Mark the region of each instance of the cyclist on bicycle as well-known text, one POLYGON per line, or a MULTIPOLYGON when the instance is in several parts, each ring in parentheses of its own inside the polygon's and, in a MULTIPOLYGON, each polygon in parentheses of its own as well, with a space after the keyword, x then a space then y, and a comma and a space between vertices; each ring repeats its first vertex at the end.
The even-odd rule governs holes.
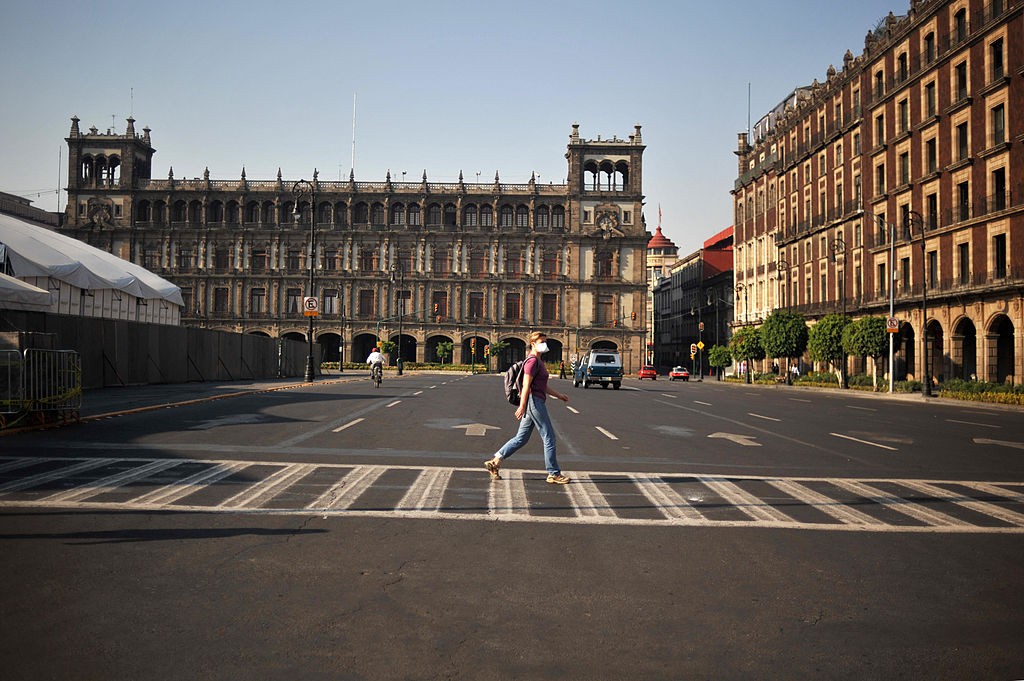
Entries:
POLYGON ((366 361, 366 363, 370 365, 371 371, 371 378, 373 378, 375 371, 380 373, 381 377, 384 362, 385 360, 384 356, 380 353, 378 348, 374 347, 371 352, 366 361))

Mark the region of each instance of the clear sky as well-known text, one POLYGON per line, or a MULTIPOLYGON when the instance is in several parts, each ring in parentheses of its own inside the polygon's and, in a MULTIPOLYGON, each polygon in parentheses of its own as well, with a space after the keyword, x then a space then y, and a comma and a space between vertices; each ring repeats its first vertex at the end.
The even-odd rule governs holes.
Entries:
POLYGON ((0 190, 29 197, 42 209, 57 210, 57 187, 66 185, 66 144, 72 114, 80 117, 82 129, 115 127, 121 135, 132 112, 138 129, 151 127, 155 177, 200 177, 207 166, 213 179, 237 179, 244 164, 248 179, 273 179, 280 167, 286 180, 309 178, 317 167, 322 180, 347 178, 352 158, 353 94, 357 94, 355 174, 359 181, 382 181, 389 168, 394 179, 455 181, 461 169, 467 182, 483 181, 526 182, 534 171, 541 183, 565 181, 565 147, 574 121, 584 138, 628 137, 640 123, 645 144, 643 175, 648 229, 655 230, 661 205, 663 231, 687 254, 732 222, 730 190, 736 177, 736 133, 747 129, 749 82, 753 122, 798 86, 824 79, 829 63, 840 69, 846 49, 860 56, 865 34, 890 12, 905 14, 909 0, 778 0, 774 2, 670 0, 388 1, 133 1, 4 0, 0 17, 0 190))

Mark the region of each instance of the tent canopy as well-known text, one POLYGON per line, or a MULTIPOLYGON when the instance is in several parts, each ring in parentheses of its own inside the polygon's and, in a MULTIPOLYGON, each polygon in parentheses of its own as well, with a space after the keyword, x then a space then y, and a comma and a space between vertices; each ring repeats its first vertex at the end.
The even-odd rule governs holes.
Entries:
POLYGON ((13 216, 0 214, 0 255, 5 252, 15 277, 51 277, 79 288, 93 290, 114 289, 142 299, 164 300, 180 306, 184 304, 179 287, 142 267, 65 235, 49 230, 13 216))
POLYGON ((47 310, 51 304, 51 293, 28 283, 2 273, 0 273, 0 307, 11 309, 19 309, 43 311, 47 310))

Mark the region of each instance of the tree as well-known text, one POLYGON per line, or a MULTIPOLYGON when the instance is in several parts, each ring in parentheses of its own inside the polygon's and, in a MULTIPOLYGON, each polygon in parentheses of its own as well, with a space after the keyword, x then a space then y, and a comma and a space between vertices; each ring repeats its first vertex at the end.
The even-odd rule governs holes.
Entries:
POLYGON ((724 346, 715 345, 708 351, 708 360, 709 366, 716 368, 718 379, 721 380, 722 369, 732 364, 732 355, 728 348, 724 346))
POLYGON ((396 350, 397 346, 396 342, 382 339, 378 341, 377 346, 380 352, 389 356, 396 350))
MULTIPOLYGON (((730 341, 729 348, 732 358, 741 362, 748 362, 752 360, 759 360, 765 358, 765 352, 761 342, 761 329, 757 327, 743 327, 734 333, 730 341)), ((747 369, 747 383, 751 380, 749 363, 747 369)))
POLYGON ((436 349, 436 355, 440 358, 442 366, 446 358, 450 358, 453 353, 454 343, 451 341, 442 341, 437 344, 436 349))
MULTIPOLYGON (((869 316, 856 320, 845 327, 842 339, 843 347, 848 354, 859 356, 868 356, 873 358, 875 366, 873 374, 873 386, 877 390, 878 368, 878 358, 882 356, 888 352, 889 340, 886 330, 886 318, 878 316, 869 316)), ((894 338, 894 349, 898 349, 899 337, 894 338)))
POLYGON ((808 336, 808 329, 803 315, 786 310, 776 309, 766 317, 761 327, 761 340, 766 355, 775 358, 788 358, 801 357, 807 348, 808 336))
POLYGON ((846 387, 845 374, 846 369, 844 360, 846 356, 843 347, 843 331, 850 323, 849 318, 839 314, 828 314, 812 326, 808 332, 808 351, 812 361, 828 362, 839 371, 839 385, 846 387))

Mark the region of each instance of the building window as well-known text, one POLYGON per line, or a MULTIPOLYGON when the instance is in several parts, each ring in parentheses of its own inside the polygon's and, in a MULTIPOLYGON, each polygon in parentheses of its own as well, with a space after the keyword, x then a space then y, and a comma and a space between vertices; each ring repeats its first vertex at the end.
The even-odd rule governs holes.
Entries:
POLYGON ((903 133, 907 132, 910 128, 909 117, 909 104, 907 99, 903 99, 899 103, 898 107, 899 111, 899 116, 900 132, 903 133))
POLYGON ((521 299, 519 293, 507 293, 505 297, 505 321, 512 321, 521 319, 521 299))
POLYGON ((188 248, 180 248, 178 254, 178 269, 187 270, 194 267, 194 255, 192 250, 188 248))
MULTIPOLYGON (((551 219, 552 217, 552 228, 557 229, 564 229, 565 225, 565 210, 563 206, 555 206, 552 210, 551 219)), ((629 222, 629 212, 624 212, 624 222, 628 224, 629 222)))
POLYGON ((596 320, 599 325, 607 325, 611 323, 614 318, 613 313, 613 300, 611 295, 605 294, 599 294, 597 297, 596 320))
POLYGON ((482 292, 469 292, 468 309, 468 315, 471 320, 476 320, 484 318, 484 296, 482 292))
POLYGON ((1006 234, 1000 234, 993 237, 993 273, 995 278, 1004 278, 1006 275, 1006 234))
POLYGON ((937 250, 928 251, 928 280, 925 285, 929 288, 934 288, 939 276, 937 250))
POLYGON ((1005 168, 997 168, 992 173, 992 190, 993 194, 990 202, 992 210, 997 211, 1005 210, 1007 206, 1006 177, 1006 172, 1005 168))
POLYGON ((371 206, 371 224, 376 225, 385 225, 385 213, 383 204, 376 202, 371 206))
POLYGON ((300 257, 300 250, 289 250, 287 254, 287 267, 289 271, 297 271, 301 270, 300 257))
POLYGON ((876 167, 876 188, 875 195, 877 196, 885 193, 885 166, 884 163, 876 167))
POLYGON ((230 251, 225 247, 217 247, 214 258, 214 267, 219 270, 226 270, 230 268, 230 251))
POLYGON ((886 283, 887 279, 886 274, 886 267, 885 263, 879 263, 877 266, 877 280, 876 278, 877 292, 879 297, 885 296, 887 293, 887 288, 886 283))
POLYGON ((901 270, 902 286, 905 293, 910 292, 911 282, 911 264, 909 256, 901 259, 901 270))
POLYGON ((419 204, 410 204, 408 208, 408 224, 411 226, 421 226, 421 210, 419 204))
POLYGON ((432 272, 441 275, 448 274, 450 270, 450 250, 447 248, 434 248, 432 256, 432 272))
POLYGON ((228 308, 229 289, 225 287, 218 287, 214 289, 214 301, 213 309, 215 313, 222 314, 227 312, 228 308))
POLYGON ((992 137, 993 147, 1001 145, 1005 143, 1005 109, 1004 104, 1000 104, 991 109, 992 137))
POLYGON ((990 44, 990 50, 991 80, 994 81, 1003 78, 1005 74, 1003 55, 1003 40, 999 39, 990 44))
POLYGON ((404 225, 406 221, 406 214, 404 206, 399 203, 393 205, 390 210, 391 214, 391 225, 395 225, 397 226, 404 225))
POLYGON ((301 289, 295 288, 288 288, 286 291, 286 312, 289 314, 298 314, 300 310, 301 289))
POLYGON ((884 114, 881 114, 875 117, 875 146, 882 145, 885 141, 885 131, 884 114))
POLYGON ((249 311, 253 314, 266 314, 266 290, 262 288, 255 288, 250 291, 250 296, 249 311))
POLYGON ((962 161, 967 159, 969 155, 968 123, 964 122, 956 126, 957 161, 962 161))
POLYGON ((516 223, 516 227, 526 229, 529 225, 529 212, 526 206, 521 205, 516 208, 516 213, 515 217, 516 223))
POLYGON ((909 152, 904 152, 900 154, 899 161, 900 183, 902 185, 908 185, 910 182, 910 173, 909 152))
POLYGON ((968 37, 969 29, 967 18, 967 9, 961 9, 954 14, 954 41, 957 43, 964 41, 968 37))
POLYGON ((338 291, 326 289, 323 292, 323 299, 322 312, 325 314, 338 314, 340 310, 339 303, 338 291))
POLYGON ((256 273, 267 272, 269 260, 266 249, 254 249, 251 254, 251 271, 256 273))
POLYGON ((936 115, 936 87, 934 82, 930 82, 925 85, 924 91, 925 93, 925 107, 926 117, 932 117, 936 115))
POLYGON ((367 224, 369 221, 369 209, 365 201, 355 204, 353 218, 354 224, 361 225, 367 224))
POLYGON ((547 322, 552 322, 558 319, 558 294, 543 294, 541 302, 541 320, 547 322))
POLYGON ((560 274, 560 265, 559 252, 554 250, 543 251, 541 264, 543 277, 551 280, 560 274))
POLYGON ((861 136, 859 132, 854 134, 853 139, 853 152, 856 157, 862 153, 861 136))
POLYGON ((968 94, 968 83, 967 62, 963 61, 955 66, 955 97, 954 101, 959 102, 967 98, 968 94))
POLYGON ((908 76, 908 56, 906 52, 899 54, 897 61, 897 78, 900 83, 904 82, 908 76))
POLYGON ((427 226, 436 226, 441 225, 441 206, 438 204, 432 204, 428 207, 427 214, 427 226))
POLYGON ((926 218, 928 228, 935 230, 938 226, 938 211, 937 194, 933 192, 927 195, 926 198, 927 213, 926 218))
POLYGON ((509 228, 513 227, 514 221, 514 211, 512 207, 508 205, 502 205, 499 213, 500 221, 500 227, 505 228, 509 228))
POLYGON ((958 245, 959 258, 959 284, 966 285, 970 283, 970 246, 969 242, 965 242, 958 245))
POLYGON ((957 185, 958 214, 960 222, 970 219, 970 201, 969 182, 965 181, 957 185))
POLYGON ((936 49, 935 36, 934 32, 929 32, 924 39, 924 56, 926 64, 930 64, 935 60, 936 54, 936 49))
POLYGON ((493 227, 493 208, 489 205, 483 205, 480 209, 480 225, 483 227, 493 227))
POLYGON ((366 319, 370 318, 374 315, 375 301, 375 292, 371 289, 360 289, 358 295, 358 311, 361 318, 366 319))
POLYGON ((367 272, 371 272, 375 270, 376 258, 376 250, 372 248, 361 248, 359 256, 359 267, 361 271, 367 272))
POLYGON ((338 270, 337 261, 338 251, 331 249, 326 249, 324 252, 324 270, 338 270))
POLYGON ((463 225, 467 227, 476 227, 478 224, 478 214, 476 206, 471 204, 464 208, 463 217, 463 225))
POLYGON ((926 141, 925 145, 926 151, 926 167, 929 174, 937 172, 937 142, 935 138, 933 138, 926 141))
POLYGON ((434 291, 432 294, 432 314, 444 318, 449 317, 448 304, 448 295, 446 291, 434 291))

